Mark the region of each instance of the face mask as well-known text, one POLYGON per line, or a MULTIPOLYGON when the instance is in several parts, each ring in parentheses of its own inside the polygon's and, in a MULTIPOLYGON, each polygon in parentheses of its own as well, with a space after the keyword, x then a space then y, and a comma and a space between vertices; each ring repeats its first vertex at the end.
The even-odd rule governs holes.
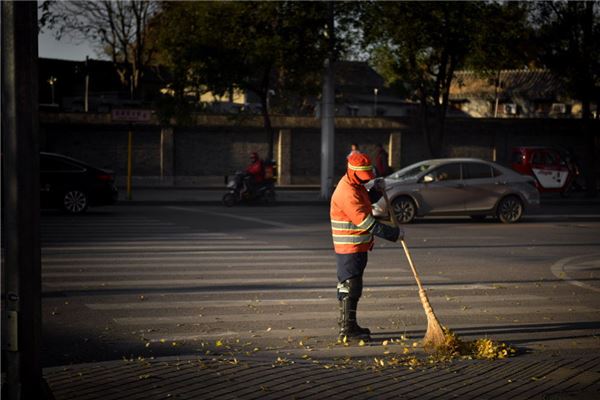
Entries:
POLYGON ((354 175, 354 179, 361 184, 363 184, 363 185, 370 181, 370 179, 365 179, 367 180, 360 179, 358 175, 356 173, 352 174, 354 175))

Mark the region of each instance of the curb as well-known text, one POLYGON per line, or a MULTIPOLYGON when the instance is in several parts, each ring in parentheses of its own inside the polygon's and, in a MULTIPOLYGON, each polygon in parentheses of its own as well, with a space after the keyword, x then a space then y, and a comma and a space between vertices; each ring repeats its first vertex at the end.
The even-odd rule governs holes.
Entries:
POLYGON ((500 360, 461 360, 438 365, 417 367, 397 366, 376 367, 370 360, 362 366, 342 362, 287 359, 283 356, 270 358, 238 358, 228 355, 201 356, 185 355, 165 358, 111 361, 49 368, 44 370, 44 376, 57 400, 112 400, 130 398, 150 400, 170 398, 187 399, 214 398, 229 398, 244 399, 269 398, 348 399, 448 398, 475 399, 596 399, 600 394, 600 355, 571 355, 531 354, 500 360))

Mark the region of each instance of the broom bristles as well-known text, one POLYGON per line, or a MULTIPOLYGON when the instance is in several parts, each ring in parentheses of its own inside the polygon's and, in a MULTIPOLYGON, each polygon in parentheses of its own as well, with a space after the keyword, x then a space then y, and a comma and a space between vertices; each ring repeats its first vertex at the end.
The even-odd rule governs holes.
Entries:
POLYGON ((423 347, 428 348, 437 348, 442 346, 445 344, 446 338, 443 328, 439 322, 434 315, 428 315, 428 319, 427 330, 424 337, 423 342, 423 347))
POLYGON ((423 341, 423 348, 436 348, 445 344, 445 334, 443 328, 439 322, 429 302, 428 298, 424 289, 420 289, 419 293, 423 307, 426 313, 427 319, 427 329, 423 341))

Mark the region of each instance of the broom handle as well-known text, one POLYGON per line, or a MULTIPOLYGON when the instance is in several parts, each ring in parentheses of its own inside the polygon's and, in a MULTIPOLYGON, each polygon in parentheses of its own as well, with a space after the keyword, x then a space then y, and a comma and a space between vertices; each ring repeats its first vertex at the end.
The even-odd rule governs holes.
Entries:
MULTIPOLYGON (((419 289, 419 294, 421 301, 423 307, 426 313, 428 320, 433 319, 431 320, 437 321, 435 314, 430 304, 425 290, 422 285, 420 278, 417 272, 408 249, 404 240, 402 238, 400 242, 403 248, 417 284, 419 289)), ((384 188, 383 194, 393 226, 398 228, 398 222, 396 217, 395 212, 391 205, 385 189, 384 188)))
POLYGON ((424 290, 420 279, 415 267, 408 249, 404 240, 402 239, 400 242, 403 248, 414 276, 420 291, 424 290))
MULTIPOLYGON (((400 242, 403 248, 416 281, 420 291, 424 291, 422 284, 413 262, 405 242, 402 238, 400 242)), ((386 190, 384 189, 382 192, 384 198, 390 215, 390 218, 394 227, 398 227, 398 224, 394 209, 393 209, 388 197, 386 190)))

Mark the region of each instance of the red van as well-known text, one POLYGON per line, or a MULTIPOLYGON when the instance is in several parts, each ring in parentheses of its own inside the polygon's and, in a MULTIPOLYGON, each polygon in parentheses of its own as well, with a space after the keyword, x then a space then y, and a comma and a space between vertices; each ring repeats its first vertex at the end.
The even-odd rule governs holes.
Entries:
POLYGON ((516 147, 511 150, 510 167, 521 174, 533 176, 536 181, 536 186, 540 192, 553 192, 566 193, 569 189, 575 178, 579 172, 575 164, 569 160, 564 158, 558 150, 553 148, 532 146, 533 147, 516 147))

